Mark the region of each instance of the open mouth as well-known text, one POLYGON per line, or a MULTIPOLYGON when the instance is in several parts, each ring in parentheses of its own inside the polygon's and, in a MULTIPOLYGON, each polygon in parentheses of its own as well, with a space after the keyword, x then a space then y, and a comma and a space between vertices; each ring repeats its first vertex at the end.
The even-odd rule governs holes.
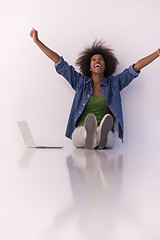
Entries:
POLYGON ((93 67, 97 68, 101 68, 101 65, 99 64, 95 64, 95 66, 93 67))

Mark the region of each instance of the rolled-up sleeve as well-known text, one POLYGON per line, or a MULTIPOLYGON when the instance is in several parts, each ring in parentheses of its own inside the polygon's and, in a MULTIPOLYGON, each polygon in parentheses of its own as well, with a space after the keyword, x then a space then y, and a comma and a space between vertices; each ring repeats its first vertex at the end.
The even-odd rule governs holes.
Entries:
POLYGON ((64 60, 62 56, 61 56, 58 62, 53 64, 55 65, 55 68, 61 64, 64 60))
POLYGON ((129 68, 129 72, 135 77, 137 77, 139 75, 140 71, 136 72, 134 69, 134 66, 136 64, 131 65, 129 68))

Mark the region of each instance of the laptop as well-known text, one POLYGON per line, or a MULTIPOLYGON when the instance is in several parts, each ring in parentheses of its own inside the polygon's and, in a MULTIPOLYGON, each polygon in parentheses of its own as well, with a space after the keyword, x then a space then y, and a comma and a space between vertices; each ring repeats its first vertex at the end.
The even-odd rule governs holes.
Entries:
POLYGON ((49 144, 36 145, 30 130, 28 125, 26 121, 18 121, 17 123, 23 138, 25 143, 27 147, 32 148, 36 148, 43 149, 45 148, 50 149, 48 148, 56 149, 60 149, 64 147, 59 145, 60 144, 56 145, 58 144, 54 145, 56 144, 48 145, 49 144))

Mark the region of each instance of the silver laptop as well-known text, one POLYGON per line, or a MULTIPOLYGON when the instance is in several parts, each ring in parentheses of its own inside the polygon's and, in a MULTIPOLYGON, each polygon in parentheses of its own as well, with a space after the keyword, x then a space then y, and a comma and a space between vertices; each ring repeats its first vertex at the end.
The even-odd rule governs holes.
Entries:
POLYGON ((31 133, 31 132, 28 125, 26 121, 18 121, 17 123, 23 138, 25 143, 27 147, 32 148, 47 148, 60 149, 64 147, 62 146, 61 146, 58 144, 55 145, 55 144, 49 146, 48 144, 46 145, 47 144, 42 145, 44 144, 40 145, 36 145, 31 133))

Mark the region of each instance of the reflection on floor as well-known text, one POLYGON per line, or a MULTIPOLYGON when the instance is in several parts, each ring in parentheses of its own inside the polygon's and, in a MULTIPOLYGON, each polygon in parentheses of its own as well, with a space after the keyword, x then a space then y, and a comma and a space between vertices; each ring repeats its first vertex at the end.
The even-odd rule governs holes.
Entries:
POLYGON ((67 158, 67 164, 69 172, 75 207, 74 207, 79 217, 79 223, 82 230, 87 233, 88 239, 102 239, 106 236, 110 238, 114 229, 114 220, 119 196, 119 192, 121 188, 122 178, 123 155, 119 154, 108 154, 107 151, 92 151, 80 149, 75 149, 72 154, 72 155, 67 158))
POLYGON ((13 239, 20 240, 61 240, 65 239, 88 240, 107 240, 135 239, 138 240, 156 240, 160 239, 159 221, 160 219, 160 209, 159 204, 160 196, 159 185, 160 177, 159 173, 160 165, 158 157, 152 158, 151 154, 139 152, 122 150, 92 150, 69 148, 67 147, 62 150, 37 150, 27 148, 21 156, 13 150, 6 154, 0 162, 0 190, 1 194, 0 203, 1 212, 0 217, 0 239, 8 240, 13 239))

